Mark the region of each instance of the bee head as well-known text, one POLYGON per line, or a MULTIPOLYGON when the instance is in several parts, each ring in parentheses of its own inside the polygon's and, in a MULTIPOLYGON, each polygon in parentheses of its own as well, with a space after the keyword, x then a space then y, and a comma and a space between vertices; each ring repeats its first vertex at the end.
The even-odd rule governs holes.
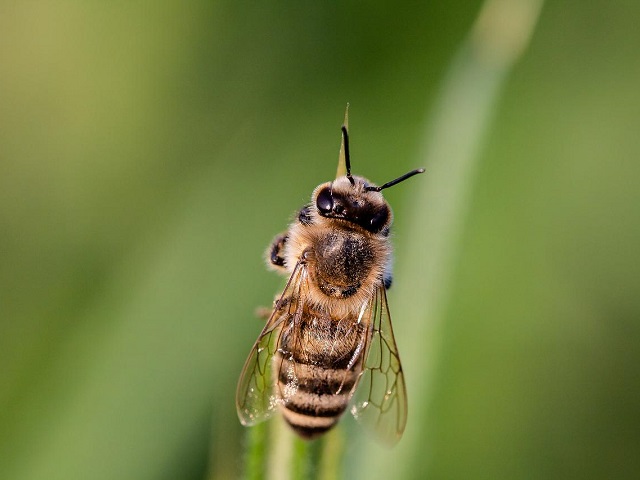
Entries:
POLYGON ((341 219, 358 225, 371 233, 380 233, 391 224, 392 215, 388 204, 380 192, 417 174, 425 172, 423 168, 417 169, 409 172, 396 179, 379 186, 374 185, 364 178, 357 176, 352 176, 351 171, 347 128, 343 125, 342 132, 345 152, 346 176, 338 178, 334 181, 323 184, 315 189, 312 199, 319 215, 326 218, 341 219))

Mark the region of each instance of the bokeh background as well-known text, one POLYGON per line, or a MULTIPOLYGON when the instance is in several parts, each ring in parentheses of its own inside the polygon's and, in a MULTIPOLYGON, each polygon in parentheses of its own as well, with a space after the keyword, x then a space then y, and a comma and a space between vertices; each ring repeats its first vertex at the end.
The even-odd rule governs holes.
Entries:
MULTIPOLYGON (((481 8, 480 0, 417 2, 51 2, 1 2, 0 7, 0 479, 233 479, 241 474, 244 431, 237 420, 234 403, 235 381, 261 325, 253 313, 256 306, 268 305, 283 282, 263 267, 262 252, 316 185, 334 176, 344 107, 349 101, 353 170, 380 184, 431 160, 422 156, 443 83, 481 8)), ((407 437, 393 450, 375 450, 375 461, 399 466, 402 478, 463 479, 637 478, 640 471, 640 36, 640 2, 555 0, 545 2, 529 45, 501 85, 476 152, 459 234, 455 240, 446 303, 432 338, 412 338, 429 312, 413 307, 402 291, 419 282, 409 264, 421 255, 419 232, 410 219, 419 218, 423 175, 387 192, 396 216, 395 243, 398 273, 389 297, 399 348, 424 341, 424 354, 403 356, 411 396, 407 437), (424 372, 424 388, 411 388, 424 372)), ((362 431, 348 428, 346 448, 345 472, 365 471, 372 458, 362 431)))

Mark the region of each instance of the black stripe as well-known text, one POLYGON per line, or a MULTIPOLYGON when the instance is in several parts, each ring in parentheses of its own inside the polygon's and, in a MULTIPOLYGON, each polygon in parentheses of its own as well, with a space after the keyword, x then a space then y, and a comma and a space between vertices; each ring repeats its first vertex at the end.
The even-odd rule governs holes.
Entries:
MULTIPOLYGON (((330 379, 314 377, 311 376, 307 378, 297 377, 297 386, 301 391, 318 395, 334 395, 339 394, 348 394, 353 387, 357 379, 357 375, 351 371, 343 370, 344 374, 340 373, 334 378, 330 379)), ((279 382, 284 385, 287 385, 291 382, 286 368, 281 368, 279 372, 279 382)))
POLYGON ((292 358, 298 364, 318 366, 334 369, 345 369, 354 361, 353 357, 359 347, 359 341, 365 333, 365 326, 361 324, 353 324, 349 325, 323 318, 317 314, 310 312, 306 312, 296 325, 284 331, 280 339, 279 349, 281 354, 284 358, 292 358), (314 340, 307 345, 295 344, 293 342, 301 342, 307 335, 314 340))
POLYGON ((298 388, 302 391, 319 395, 334 395, 338 394, 345 395, 349 393, 354 386, 356 378, 350 378, 348 374, 347 377, 343 382, 342 378, 332 379, 324 379, 320 380, 316 379, 311 379, 303 380, 299 379, 298 384, 298 388))
POLYGON ((284 405, 286 409, 296 413, 312 417, 338 417, 345 411, 348 403, 348 399, 346 396, 343 403, 341 406, 327 408, 320 405, 312 405, 308 403, 298 403, 294 396, 284 405))
POLYGON ((315 354, 309 353, 311 352, 301 350, 300 352, 295 351, 289 352, 296 363, 306 365, 317 366, 321 368, 338 370, 347 368, 352 361, 353 350, 349 354, 340 356, 332 357, 327 352, 323 352, 315 354))
POLYGON ((335 424, 327 426, 319 427, 312 427, 293 424, 289 420, 285 418, 286 421, 297 434, 305 439, 312 439, 317 437, 321 435, 331 429, 335 424))

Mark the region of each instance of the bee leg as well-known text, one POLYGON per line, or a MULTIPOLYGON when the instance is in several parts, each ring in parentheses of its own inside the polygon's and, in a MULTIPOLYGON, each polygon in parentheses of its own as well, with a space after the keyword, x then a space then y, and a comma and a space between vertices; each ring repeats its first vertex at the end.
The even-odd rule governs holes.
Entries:
POLYGON ((280 311, 289 305, 291 301, 291 297, 281 297, 281 295, 277 294, 274 299, 272 307, 259 306, 255 309, 254 313, 259 319, 268 320, 273 315, 274 311, 280 311))
POLYGON ((286 270, 285 261, 283 255, 283 250, 285 245, 288 238, 287 233, 281 233, 275 237, 267 251, 267 260, 268 266, 275 270, 284 272, 286 270))
POLYGON ((391 287, 392 283, 392 276, 391 272, 388 272, 388 271, 384 273, 383 278, 383 283, 386 290, 387 290, 391 287))
POLYGON ((268 320, 271 316, 273 310, 270 308, 264 306, 260 306, 255 309, 255 314, 257 318, 265 321, 268 320))
POLYGON ((311 225, 313 222, 311 215, 311 206, 309 205, 304 205, 299 212, 298 216, 298 220, 301 224, 306 225, 311 225))

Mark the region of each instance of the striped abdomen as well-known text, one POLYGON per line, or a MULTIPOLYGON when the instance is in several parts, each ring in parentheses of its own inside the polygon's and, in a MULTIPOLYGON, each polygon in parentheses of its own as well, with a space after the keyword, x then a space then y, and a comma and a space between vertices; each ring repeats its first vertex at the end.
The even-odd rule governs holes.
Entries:
POLYGON ((366 331, 365 326, 356 322, 356 318, 349 318, 338 321, 325 317, 307 316, 282 334, 279 352, 274 357, 278 374, 278 390, 283 400, 282 412, 285 419, 300 436, 310 439, 320 435, 335 425, 347 407, 352 389, 359 376, 362 366, 362 351, 364 347, 366 331))

